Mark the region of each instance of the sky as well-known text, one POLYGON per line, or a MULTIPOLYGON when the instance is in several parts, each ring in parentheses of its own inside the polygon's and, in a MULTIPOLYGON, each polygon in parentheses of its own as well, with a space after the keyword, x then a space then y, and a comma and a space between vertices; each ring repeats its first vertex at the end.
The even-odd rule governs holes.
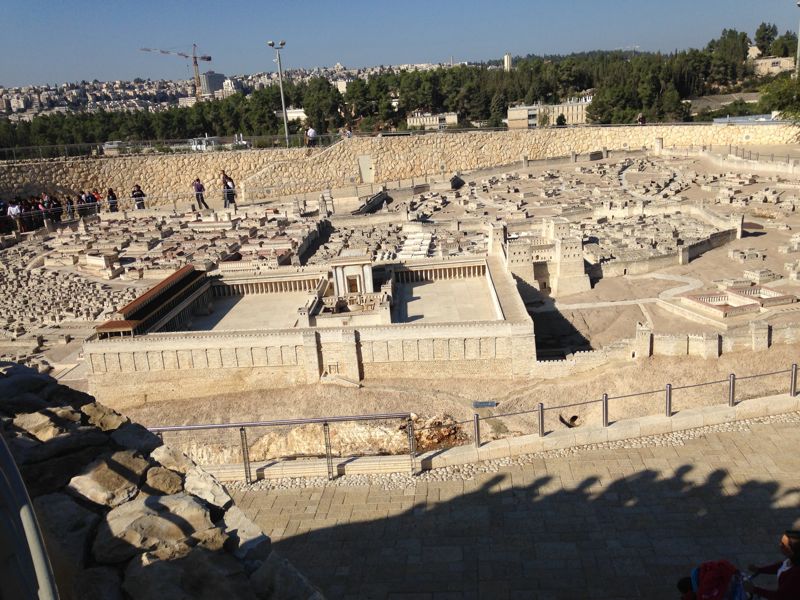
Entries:
POLYGON ((559 54, 597 49, 632 48, 667 51, 703 46, 727 27, 753 34, 761 21, 776 23, 780 31, 797 30, 800 12, 795 0, 411 0, 399 1, 365 0, 264 0, 248 2, 237 0, 103 0, 0 0, 0 21, 3 25, 0 47, 0 86, 143 78, 188 79, 187 63, 181 58, 140 52, 140 46, 190 52, 192 43, 214 59, 200 67, 231 75, 275 70, 274 53, 266 45, 266 40, 287 40, 282 56, 284 69, 342 64, 351 67, 412 63, 501 59, 502 55, 559 54))

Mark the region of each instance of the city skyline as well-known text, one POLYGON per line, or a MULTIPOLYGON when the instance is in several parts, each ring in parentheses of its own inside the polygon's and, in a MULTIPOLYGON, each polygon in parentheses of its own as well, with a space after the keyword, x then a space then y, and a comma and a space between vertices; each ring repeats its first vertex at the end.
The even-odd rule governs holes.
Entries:
POLYGON ((448 0, 434 6, 413 0, 400 13, 359 0, 348 3, 346 12, 325 2, 309 2, 301 8, 279 6, 273 1, 255 7, 239 0, 226 4, 224 14, 207 0, 166 6, 147 0, 134 6, 118 6, 86 0, 71 3, 38 1, 7 7, 7 35, 0 39, 0 53, 15 57, 0 69, 0 86, 49 85, 82 80, 188 79, 187 64, 179 58, 139 52, 140 46, 190 51, 192 42, 215 59, 206 68, 228 74, 241 74, 275 70, 274 54, 264 43, 271 38, 288 40, 283 56, 285 69, 331 66, 339 62, 349 67, 419 63, 501 60, 502 55, 555 54, 621 48, 670 52, 691 47, 702 47, 725 28, 736 28, 752 35, 761 21, 776 23, 780 33, 796 30, 800 12, 793 1, 767 0, 758 4, 742 1, 708 0, 701 4, 683 0, 665 2, 622 0, 603 5, 585 0, 576 0, 568 9, 543 3, 526 3, 510 0, 494 4, 491 10, 474 0, 458 3, 448 0), (694 19, 694 27, 684 27, 688 16, 694 19))

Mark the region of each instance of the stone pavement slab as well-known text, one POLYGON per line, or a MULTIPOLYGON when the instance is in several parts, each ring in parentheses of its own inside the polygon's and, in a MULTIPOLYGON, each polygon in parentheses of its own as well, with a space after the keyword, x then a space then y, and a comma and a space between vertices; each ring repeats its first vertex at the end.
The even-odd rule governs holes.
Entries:
POLYGON ((479 475, 472 481, 420 481, 411 488, 387 491, 377 486, 241 491, 234 493, 239 506, 273 537, 274 546, 323 589, 328 598, 621 598, 673 598, 676 580, 702 561, 726 558, 738 565, 778 560, 777 541, 783 529, 800 527, 800 493, 798 483, 800 428, 790 422, 755 426, 748 432, 715 433, 687 442, 685 446, 590 451, 571 458, 547 459, 479 475))

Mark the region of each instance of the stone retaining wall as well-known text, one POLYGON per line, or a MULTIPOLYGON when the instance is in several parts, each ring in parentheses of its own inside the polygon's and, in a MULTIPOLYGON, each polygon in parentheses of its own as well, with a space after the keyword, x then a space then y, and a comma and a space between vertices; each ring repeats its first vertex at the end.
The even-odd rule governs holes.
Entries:
POLYGON ((527 378, 537 363, 532 323, 512 323, 499 321, 432 325, 408 325, 387 327, 335 328, 316 330, 286 330, 267 332, 184 333, 152 334, 131 339, 116 338, 85 343, 84 351, 88 367, 90 391, 109 406, 120 408, 142 405, 147 402, 194 398, 221 393, 235 393, 243 390, 280 388, 292 385, 317 383, 324 372, 331 372, 352 381, 380 378, 415 378, 424 373, 427 377, 527 378))
POLYGON ((10 162, 0 163, 0 196, 50 191, 75 193, 78 189, 115 187, 120 197, 126 197, 135 182, 141 184, 153 203, 170 204, 176 198, 182 201, 191 199, 190 183, 196 175, 205 182, 213 206, 221 203, 220 170, 225 169, 240 186, 240 200, 267 199, 277 195, 305 192, 363 182, 376 183, 486 168, 501 165, 521 164, 524 158, 532 160, 586 153, 604 148, 611 150, 638 150, 643 147, 654 148, 656 138, 662 138, 665 146, 784 144, 796 142, 798 128, 786 125, 671 125, 555 128, 520 131, 453 133, 389 137, 355 137, 321 150, 281 149, 92 158, 10 162), (364 164, 372 164, 372 170, 362 174, 359 168, 359 157, 367 157, 364 164))
POLYGON ((141 600, 160 598, 229 599, 233 600, 322 599, 321 593, 289 563, 272 550, 270 538, 235 505, 224 486, 182 453, 169 447, 143 427, 100 404, 90 396, 61 385, 53 379, 11 363, 0 363, 0 430, 20 470, 36 512, 62 600, 94 598, 141 600))

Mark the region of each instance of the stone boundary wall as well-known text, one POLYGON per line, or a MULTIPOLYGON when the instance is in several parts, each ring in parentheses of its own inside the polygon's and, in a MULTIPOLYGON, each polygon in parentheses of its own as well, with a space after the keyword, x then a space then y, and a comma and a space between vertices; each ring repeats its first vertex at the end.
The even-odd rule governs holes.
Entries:
POLYGON ((13 162, 0 163, 0 195, 31 194, 45 190, 57 193, 75 193, 78 189, 114 187, 120 198, 126 198, 134 183, 140 183, 153 204, 171 204, 174 199, 191 200, 190 183, 196 175, 205 183, 212 206, 221 204, 220 173, 224 168, 240 186, 239 202, 362 183, 358 162, 360 155, 371 158, 375 183, 516 164, 522 165, 523 159, 534 160, 581 154, 605 148, 612 150, 639 150, 644 147, 654 148, 656 138, 663 139, 664 146, 785 144, 796 142, 798 129, 789 125, 716 125, 710 124, 550 128, 518 131, 453 133, 388 137, 354 137, 322 150, 298 149, 276 149, 165 155, 150 155, 13 162))
MULTIPOLYGON (((674 150, 666 148, 660 151, 655 151, 658 156, 673 156, 677 158, 692 156, 706 158, 718 167, 731 169, 735 171, 757 171, 795 176, 800 175, 800 160, 792 159, 788 162, 784 162, 749 159, 733 156, 721 156, 710 151, 702 149, 694 150, 674 150)), ((798 140, 793 140, 794 144, 798 140)))
MULTIPOLYGON (((155 598, 225 598, 231 600, 270 600, 278 598, 322 600, 323 596, 301 573, 274 551, 270 538, 237 507, 226 489, 215 478, 180 451, 170 447, 147 429, 95 401, 93 397, 59 384, 55 379, 6 361, 0 365, 0 431, 22 476, 38 522, 60 598, 67 600, 98 598, 140 600, 155 598)), ((4 597, 17 598, 14 582, 3 581, 4 597)))
POLYGON ((577 352, 568 356, 563 360, 538 361, 532 373, 535 378, 554 379, 568 376, 593 369, 615 361, 625 361, 652 356, 692 356, 706 359, 717 358, 723 354, 742 351, 758 351, 765 350, 776 344, 794 344, 800 342, 800 323, 779 324, 774 326, 759 322, 748 326, 740 327, 718 334, 711 333, 697 334, 678 334, 654 332, 643 326, 638 326, 636 337, 617 341, 597 350, 577 352))
POLYGON ((211 393, 233 393, 248 389, 270 389, 317 382, 325 371, 353 381, 376 378, 413 378, 422 375, 441 378, 464 377, 524 378, 532 373, 536 355, 532 323, 475 322, 460 324, 423 325, 398 325, 387 327, 341 328, 260 332, 180 333, 151 334, 131 339, 116 338, 84 344, 90 391, 106 403, 118 409, 148 402, 201 397, 211 393))

